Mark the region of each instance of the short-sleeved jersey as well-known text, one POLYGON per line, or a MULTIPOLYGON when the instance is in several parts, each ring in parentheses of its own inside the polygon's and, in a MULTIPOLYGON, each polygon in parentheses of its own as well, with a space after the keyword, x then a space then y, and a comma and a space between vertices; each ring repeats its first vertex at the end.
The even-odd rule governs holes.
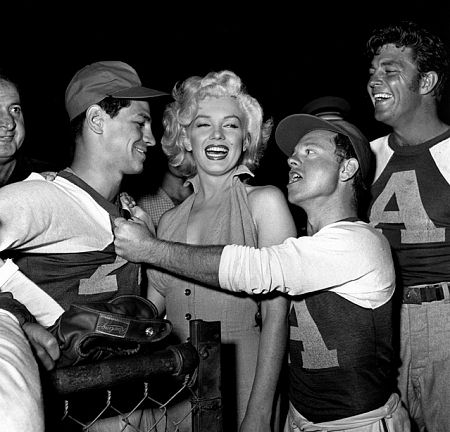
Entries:
POLYGON ((69 170, 64 170, 52 181, 48 181, 38 174, 31 174, 25 181, 11 184, 0 189, 0 251, 4 251, 2 257, 9 257, 14 259, 21 271, 66 309, 74 302, 83 303, 108 300, 119 294, 139 294, 140 284, 140 266, 126 261, 116 255, 114 247, 113 218, 120 216, 119 206, 108 201, 69 170))
POLYGON ((372 186, 372 202, 370 208, 370 223, 387 237, 396 255, 398 262, 398 269, 404 286, 450 281, 450 130, 444 134, 422 144, 414 146, 398 146, 386 136, 373 141, 371 146, 376 156, 377 163, 375 180, 372 186))

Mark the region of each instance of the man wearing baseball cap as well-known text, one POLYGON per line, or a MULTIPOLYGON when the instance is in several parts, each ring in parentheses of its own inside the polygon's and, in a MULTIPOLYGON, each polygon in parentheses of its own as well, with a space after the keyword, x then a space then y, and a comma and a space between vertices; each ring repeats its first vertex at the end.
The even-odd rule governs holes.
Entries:
POLYGON ((265 294, 277 290, 291 296, 289 357, 290 363, 289 397, 290 408, 284 431, 332 431, 336 430, 371 431, 409 431, 408 417, 395 392, 391 317, 395 275, 389 246, 385 238, 369 225, 358 218, 358 204, 371 182, 372 156, 368 141, 355 126, 343 120, 329 121, 307 114, 295 114, 283 119, 277 127, 275 137, 278 145, 288 157, 289 170, 288 197, 290 202, 300 207, 307 213, 308 236, 288 239, 281 245, 259 249, 236 245, 203 247, 162 241, 154 238, 143 221, 135 217, 128 221, 122 218, 115 220, 115 243, 118 254, 133 262, 145 262, 222 289, 253 294, 265 294))
POLYGON ((75 145, 73 161, 51 181, 34 172, 26 180, 0 188, 0 257, 15 259, 0 262, 0 287, 2 291, 8 291, 30 311, 39 323, 30 323, 26 314, 17 312, 18 308, 2 302, 0 306, 16 315, 44 366, 51 370, 60 353, 56 340, 45 328, 50 325, 73 303, 107 301, 121 294, 140 294, 140 266, 116 256, 113 241, 113 220, 123 214, 118 196, 124 176, 142 172, 148 146, 156 145, 152 131, 149 100, 167 94, 143 86, 135 70, 128 64, 118 61, 102 61, 88 65, 77 72, 66 89, 65 102, 75 145))

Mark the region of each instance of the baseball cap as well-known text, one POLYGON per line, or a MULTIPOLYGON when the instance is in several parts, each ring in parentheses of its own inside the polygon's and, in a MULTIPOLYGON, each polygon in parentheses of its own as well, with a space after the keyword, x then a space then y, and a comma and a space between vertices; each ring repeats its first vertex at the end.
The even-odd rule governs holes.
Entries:
POLYGON ((71 120, 83 112, 92 105, 109 96, 116 98, 133 99, 144 99, 167 95, 168 93, 148 88, 142 86, 139 77, 134 69, 129 65, 120 61, 100 61, 88 65, 77 72, 72 79, 67 88, 65 94, 65 101, 66 109, 71 120))
POLYGON ((373 154, 367 139, 357 127, 350 123, 344 120, 326 120, 320 117, 308 114, 295 114, 287 117, 280 121, 275 132, 275 138, 277 143, 280 148, 287 156, 291 156, 294 149, 300 139, 306 134, 315 130, 324 130, 341 133, 349 138, 355 152, 359 165, 364 183, 368 186, 372 183, 373 163, 373 154))

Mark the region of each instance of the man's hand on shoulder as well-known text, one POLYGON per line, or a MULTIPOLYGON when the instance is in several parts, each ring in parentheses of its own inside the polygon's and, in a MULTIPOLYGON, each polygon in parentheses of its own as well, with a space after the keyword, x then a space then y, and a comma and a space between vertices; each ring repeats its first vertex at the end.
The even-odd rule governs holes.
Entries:
POLYGON ((34 352, 46 370, 52 370, 55 365, 55 361, 60 357, 60 351, 57 340, 51 333, 38 323, 32 323, 28 322, 23 324, 22 328, 28 339, 32 347, 34 352))
POLYGON ((114 221, 114 232, 115 238, 114 243, 117 254, 127 260, 133 262, 145 262, 150 264, 152 263, 149 259, 149 252, 151 251, 152 239, 154 240, 154 233, 152 233, 146 223, 137 217, 133 217, 128 221, 123 218, 116 218, 114 221))

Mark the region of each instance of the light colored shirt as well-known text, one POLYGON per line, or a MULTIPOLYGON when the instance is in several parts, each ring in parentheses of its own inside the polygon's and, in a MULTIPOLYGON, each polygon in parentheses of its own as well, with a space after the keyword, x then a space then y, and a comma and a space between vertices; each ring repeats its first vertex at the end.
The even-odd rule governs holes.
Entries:
POLYGON ((254 294, 263 294, 276 290, 292 295, 299 295, 321 290, 329 290, 364 308, 376 308, 387 302, 391 297, 395 288, 395 273, 389 244, 383 235, 366 223, 359 221, 353 222, 341 221, 327 225, 311 237, 290 238, 280 245, 258 249, 245 246, 229 245, 224 248, 221 258, 219 273, 219 280, 221 287, 233 291, 243 291, 254 294))
POLYGON ((44 432, 44 415, 40 381, 38 367, 28 341, 17 320, 13 315, 6 311, 0 309, 0 381, 1 385, 0 398, 0 409, 1 423, 0 430, 11 432, 22 432, 27 431, 44 432))
POLYGON ((174 207, 175 205, 171 198, 165 191, 162 187, 159 187, 157 191, 153 194, 147 194, 139 198, 138 204, 143 210, 149 214, 155 227, 157 227, 160 219, 163 214, 174 207))

